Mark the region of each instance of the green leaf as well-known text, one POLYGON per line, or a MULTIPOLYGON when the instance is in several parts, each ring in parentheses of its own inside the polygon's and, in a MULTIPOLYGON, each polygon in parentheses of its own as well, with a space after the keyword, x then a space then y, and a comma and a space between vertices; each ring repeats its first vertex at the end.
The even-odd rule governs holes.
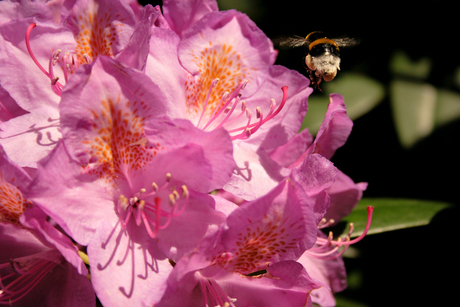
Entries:
POLYGON ((321 95, 322 96, 318 96, 310 96, 308 100, 308 111, 301 126, 301 130, 308 128, 310 133, 315 134, 318 132, 320 126, 324 119, 328 106, 329 101, 329 97, 321 95))
POLYGON ((383 85, 377 81, 365 75, 349 72, 345 73, 341 73, 338 79, 324 84, 324 90, 326 94, 337 93, 344 97, 348 116, 353 120, 357 119, 371 110, 381 102, 385 96, 385 89, 383 85))
MULTIPOLYGON (((367 307, 370 306, 366 304, 353 299, 348 298, 344 296, 343 297, 340 293, 334 295, 336 300, 336 307, 367 307)), ((318 306, 320 305, 315 305, 318 306)))
POLYGON ((393 116, 398 137, 400 142, 403 147, 408 148, 412 147, 416 142, 430 134, 434 128, 435 110, 437 97, 435 88, 429 84, 409 81, 395 78, 390 85, 390 94, 393 116))
POLYGON ((427 57, 421 58, 417 61, 413 61, 405 52, 401 50, 396 50, 392 55, 390 62, 390 71, 395 74, 403 76, 410 77, 422 80, 427 78, 430 72, 432 67, 432 63, 431 59, 427 57))
POLYGON ((438 89, 437 100, 436 99, 435 126, 440 126, 448 123, 459 118, 460 118, 460 95, 452 91, 438 89))
POLYGON ((443 202, 411 199, 374 198, 373 198, 363 198, 350 215, 342 220, 348 223, 353 222, 355 229, 351 237, 356 237, 362 234, 367 221, 367 206, 374 206, 372 223, 368 234, 375 234, 394 230, 426 225, 428 224, 435 214, 442 210, 452 206, 451 204, 443 202))
POLYGON ((309 101, 309 108, 303 124, 302 129, 307 127, 312 134, 316 134, 324 118, 329 101, 329 93, 337 93, 343 96, 346 104, 348 117, 354 120, 367 113, 383 100, 385 93, 384 85, 364 75, 353 73, 340 73, 338 77, 331 82, 323 82, 322 87, 325 93, 310 96, 309 101))

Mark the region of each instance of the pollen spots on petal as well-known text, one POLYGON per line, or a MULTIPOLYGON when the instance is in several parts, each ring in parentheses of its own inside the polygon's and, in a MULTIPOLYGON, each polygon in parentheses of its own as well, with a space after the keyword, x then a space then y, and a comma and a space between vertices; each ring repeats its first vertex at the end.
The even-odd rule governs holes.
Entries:
POLYGON ((99 4, 95 2, 89 2, 90 4, 81 12, 68 21, 71 26, 77 45, 75 52, 77 55, 80 62, 84 63, 86 62, 85 55, 94 60, 99 55, 114 56, 113 46, 118 43, 118 33, 123 30, 123 24, 117 15, 112 16, 110 7, 104 10, 100 9, 99 4))
POLYGON ((25 200, 20 190, 15 186, 9 183, 5 180, 0 173, 0 222, 6 222, 21 226, 20 225, 19 218, 21 216, 25 209, 27 209, 29 205, 25 200))
POLYGON ((212 91, 207 105, 205 114, 210 115, 219 109, 219 103, 223 95, 226 91, 231 92, 237 87, 239 83, 245 79, 250 79, 250 70, 245 65, 242 57, 231 45, 209 42, 209 46, 198 52, 194 52, 192 57, 200 72, 199 76, 195 77, 189 77, 185 83, 186 91, 187 116, 191 119, 200 115, 205 104, 211 84, 214 79, 219 78, 219 81, 212 91))
POLYGON ((267 219, 263 221, 249 224, 242 231, 238 233, 236 243, 236 249, 229 251, 235 256, 227 263, 233 272, 237 272, 241 274, 248 274, 265 269, 268 265, 278 261, 290 250, 298 246, 299 234, 299 229, 302 223, 301 218, 293 223, 292 218, 283 218, 282 214, 278 214, 275 218, 267 219))
POLYGON ((118 99, 115 101, 109 99, 101 101, 102 110, 99 113, 93 110, 92 114, 99 114, 93 118, 94 121, 92 127, 94 134, 93 140, 84 140, 83 143, 89 145, 90 149, 90 155, 97 158, 97 162, 93 165, 87 166, 86 171, 100 178, 105 178, 106 182, 111 182, 115 179, 121 176, 126 176, 129 171, 135 171, 140 169, 147 164, 161 147, 160 145, 150 145, 146 146, 146 140, 144 136, 144 122, 148 117, 141 116, 141 114, 147 114, 149 108, 143 101, 123 102, 118 99))

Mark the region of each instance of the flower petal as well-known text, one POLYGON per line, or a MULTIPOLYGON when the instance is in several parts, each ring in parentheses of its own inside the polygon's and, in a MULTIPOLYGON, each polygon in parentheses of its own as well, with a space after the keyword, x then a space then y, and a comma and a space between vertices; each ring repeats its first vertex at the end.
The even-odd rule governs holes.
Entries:
POLYGON ((162 115, 165 109, 164 104, 165 98, 160 89, 143 74, 126 67, 116 61, 106 57, 100 57, 90 66, 84 66, 85 70, 79 70, 70 80, 62 94, 61 111, 61 123, 66 145, 69 149, 69 153, 77 160, 84 164, 88 164, 91 159, 96 159, 97 163, 104 169, 93 170, 101 176, 108 178, 117 172, 126 172, 122 167, 129 166, 135 170, 146 163, 152 155, 152 150, 146 148, 142 145, 144 121, 149 118, 162 115))
POLYGON ((186 0, 177 1, 163 0, 163 10, 165 18, 168 22, 169 26, 178 34, 180 35, 189 28, 206 14, 213 11, 218 11, 217 2, 214 0, 192 0, 194 1, 186 0))
POLYGON ((108 218, 107 212, 114 212, 114 206, 113 201, 105 192, 103 183, 93 181, 91 175, 83 174, 81 165, 72 160, 68 154, 64 145, 61 141, 55 148, 48 158, 41 161, 39 165, 39 170, 25 197, 37 205, 60 225, 69 236, 82 245, 87 245, 98 226, 103 220, 108 218), (65 210, 61 209, 65 206, 65 210))
POLYGON ((112 57, 119 53, 126 45, 131 36, 136 23, 136 19, 132 10, 126 2, 121 0, 77 0, 73 6, 65 22, 66 26, 71 30, 74 35, 77 45, 75 50, 78 56, 82 58, 86 55, 93 59, 100 55, 104 55, 112 57))
POLYGON ((116 57, 117 60, 130 67, 143 71, 145 70, 147 59, 149 52, 149 45, 151 34, 151 27, 158 17, 161 14, 150 5, 146 5, 140 12, 140 19, 129 41, 121 52, 116 57))
POLYGON ((338 222, 343 218, 349 215, 363 195, 363 191, 365 191, 367 187, 367 183, 363 182, 357 184, 349 177, 339 170, 338 173, 337 179, 332 186, 327 189, 326 191, 330 197, 330 207, 325 217, 327 220, 332 219, 338 222))
MULTIPOLYGON (((211 132, 205 132, 195 127, 188 120, 172 120, 164 119, 162 120, 150 121, 146 123, 145 134, 149 141, 148 145, 162 147, 160 154, 168 158, 168 152, 186 145, 195 147, 201 149, 203 153, 202 163, 198 160, 196 166, 199 167, 204 162, 208 164, 211 168, 210 178, 206 178, 204 169, 193 168, 192 160, 179 163, 181 156, 177 155, 172 159, 169 155, 169 160, 176 160, 175 164, 178 168, 174 175, 173 170, 164 169, 173 175, 173 177, 184 182, 197 191, 207 193, 222 187, 229 179, 235 167, 235 163, 233 157, 233 145, 227 132, 223 129, 216 130, 211 132), (198 172, 201 176, 195 176, 198 172)), ((163 163, 156 162, 156 166, 163 163)))
POLYGON ((34 108, 31 112, 21 116, 13 118, 0 124, 0 136, 4 149, 12 160, 20 166, 37 168, 37 162, 49 154, 62 136, 59 130, 59 113, 56 107, 44 106, 42 107, 34 108))
POLYGON ((227 228, 222 235, 222 242, 227 253, 235 256, 230 260, 230 264, 226 265, 226 269, 243 274, 248 274, 263 269, 269 264, 285 260, 297 260, 306 249, 310 248, 316 241, 316 226, 313 213, 312 202, 299 186, 292 180, 288 179, 283 181, 267 195, 253 201, 242 204, 239 208, 232 212, 227 219, 227 228))
POLYGON ((329 159, 331 158, 337 149, 344 145, 352 129, 353 123, 346 113, 346 108, 343 97, 338 94, 331 94, 327 112, 326 113, 325 118, 318 132, 315 140, 312 146, 314 153, 318 153, 329 159))
POLYGON ((158 237, 158 247, 170 259, 177 262, 185 253, 190 251, 197 247, 206 234, 219 226, 224 222, 226 218, 224 214, 214 209, 215 204, 214 200, 211 196, 190 191, 190 197, 186 208, 182 214, 172 219, 171 224, 166 228, 160 231, 158 237))
POLYGON ((86 276, 88 271, 80 256, 78 254, 78 248, 72 243, 70 239, 49 224, 46 220, 46 214, 36 206, 35 206, 25 211, 21 218, 21 224, 31 229, 33 229, 39 232, 43 236, 45 240, 51 244, 63 255, 66 260, 76 268, 79 274, 86 276))

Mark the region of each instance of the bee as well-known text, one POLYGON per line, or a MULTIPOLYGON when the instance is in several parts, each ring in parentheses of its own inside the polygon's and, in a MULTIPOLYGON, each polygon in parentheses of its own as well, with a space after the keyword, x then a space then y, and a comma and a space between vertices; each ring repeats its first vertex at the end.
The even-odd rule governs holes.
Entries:
POLYGON ((319 85, 323 79, 325 81, 330 81, 334 79, 340 69, 340 47, 351 47, 357 45, 360 41, 355 38, 343 37, 330 39, 324 32, 315 31, 308 34, 306 37, 294 36, 281 41, 280 46, 293 48, 294 47, 304 47, 306 50, 305 62, 307 71, 313 87, 318 90, 322 91, 319 85))

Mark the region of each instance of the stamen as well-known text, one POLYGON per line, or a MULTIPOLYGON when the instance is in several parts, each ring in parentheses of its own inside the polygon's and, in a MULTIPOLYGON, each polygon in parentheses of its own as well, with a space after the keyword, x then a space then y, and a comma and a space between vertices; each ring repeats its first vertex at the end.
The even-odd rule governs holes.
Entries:
MULTIPOLYGON (((202 129, 205 130, 211 126, 219 117, 220 122, 212 127, 212 130, 218 129, 224 126, 230 134, 232 140, 243 139, 247 139, 256 132, 262 125, 276 116, 285 105, 287 98, 287 86, 282 87, 283 95, 282 102, 276 110, 276 103, 274 99, 270 99, 269 112, 265 117, 260 107, 256 107, 255 112, 258 121, 253 123, 252 120, 252 112, 246 106, 246 101, 241 101, 241 112, 235 116, 234 112, 239 101, 241 94, 239 93, 246 85, 248 81, 244 79, 233 92, 227 100, 222 100, 224 105, 215 109, 217 110, 202 129), (246 125, 235 128, 230 128, 244 113, 248 119, 246 125), (222 118, 220 115, 226 115, 222 118)), ((200 117, 200 123, 203 116, 200 117)))
POLYGON ((197 124, 197 126, 198 128, 200 124, 206 110, 208 104, 212 89, 214 88, 219 81, 221 79, 217 78, 213 80, 212 79, 211 85, 208 92, 205 103, 203 107, 201 115, 199 120, 197 124))
POLYGON ((244 89, 246 85, 249 81, 245 79, 246 80, 243 80, 228 98, 226 101, 221 101, 225 104, 221 107, 217 106, 216 110, 218 111, 212 116, 208 122, 202 129, 203 131, 209 126, 210 126, 213 121, 219 117, 225 108, 227 108, 233 100, 234 99, 239 96, 239 92, 243 89, 244 89))
POLYGON ((141 188, 138 192, 128 199, 122 195, 119 198, 117 208, 123 229, 125 228, 131 217, 134 215, 136 225, 139 226, 143 223, 146 230, 151 238, 156 238, 160 230, 167 228, 170 224, 173 218, 182 214, 187 206, 189 198, 189 192, 185 185, 181 186, 182 192, 178 191, 171 181, 171 174, 166 174, 166 183, 160 188, 156 183, 152 183, 152 189, 149 193, 145 188, 141 188), (165 206, 163 201, 167 199, 169 206, 165 206), (167 195, 163 194, 167 191, 167 195))
MULTIPOLYGON (((354 229, 353 223, 350 223, 349 230, 347 235, 344 240, 340 237, 337 241, 332 240, 332 232, 330 232, 327 239, 318 237, 316 242, 316 246, 306 251, 307 255, 311 256, 311 257, 325 260, 328 259, 333 259, 341 256, 351 244, 355 244, 361 240, 365 237, 370 227, 372 221, 373 207, 369 206, 367 209, 367 221, 366 226, 362 234, 358 237, 353 240, 350 240, 350 237, 354 229), (344 248, 339 252, 338 251, 340 247, 344 248)), ((319 225, 323 225, 321 220, 319 225)))
POLYGON ((319 229, 327 228, 328 227, 335 223, 335 220, 334 219, 330 219, 328 220, 325 218, 323 218, 319 223, 317 227, 319 229))

